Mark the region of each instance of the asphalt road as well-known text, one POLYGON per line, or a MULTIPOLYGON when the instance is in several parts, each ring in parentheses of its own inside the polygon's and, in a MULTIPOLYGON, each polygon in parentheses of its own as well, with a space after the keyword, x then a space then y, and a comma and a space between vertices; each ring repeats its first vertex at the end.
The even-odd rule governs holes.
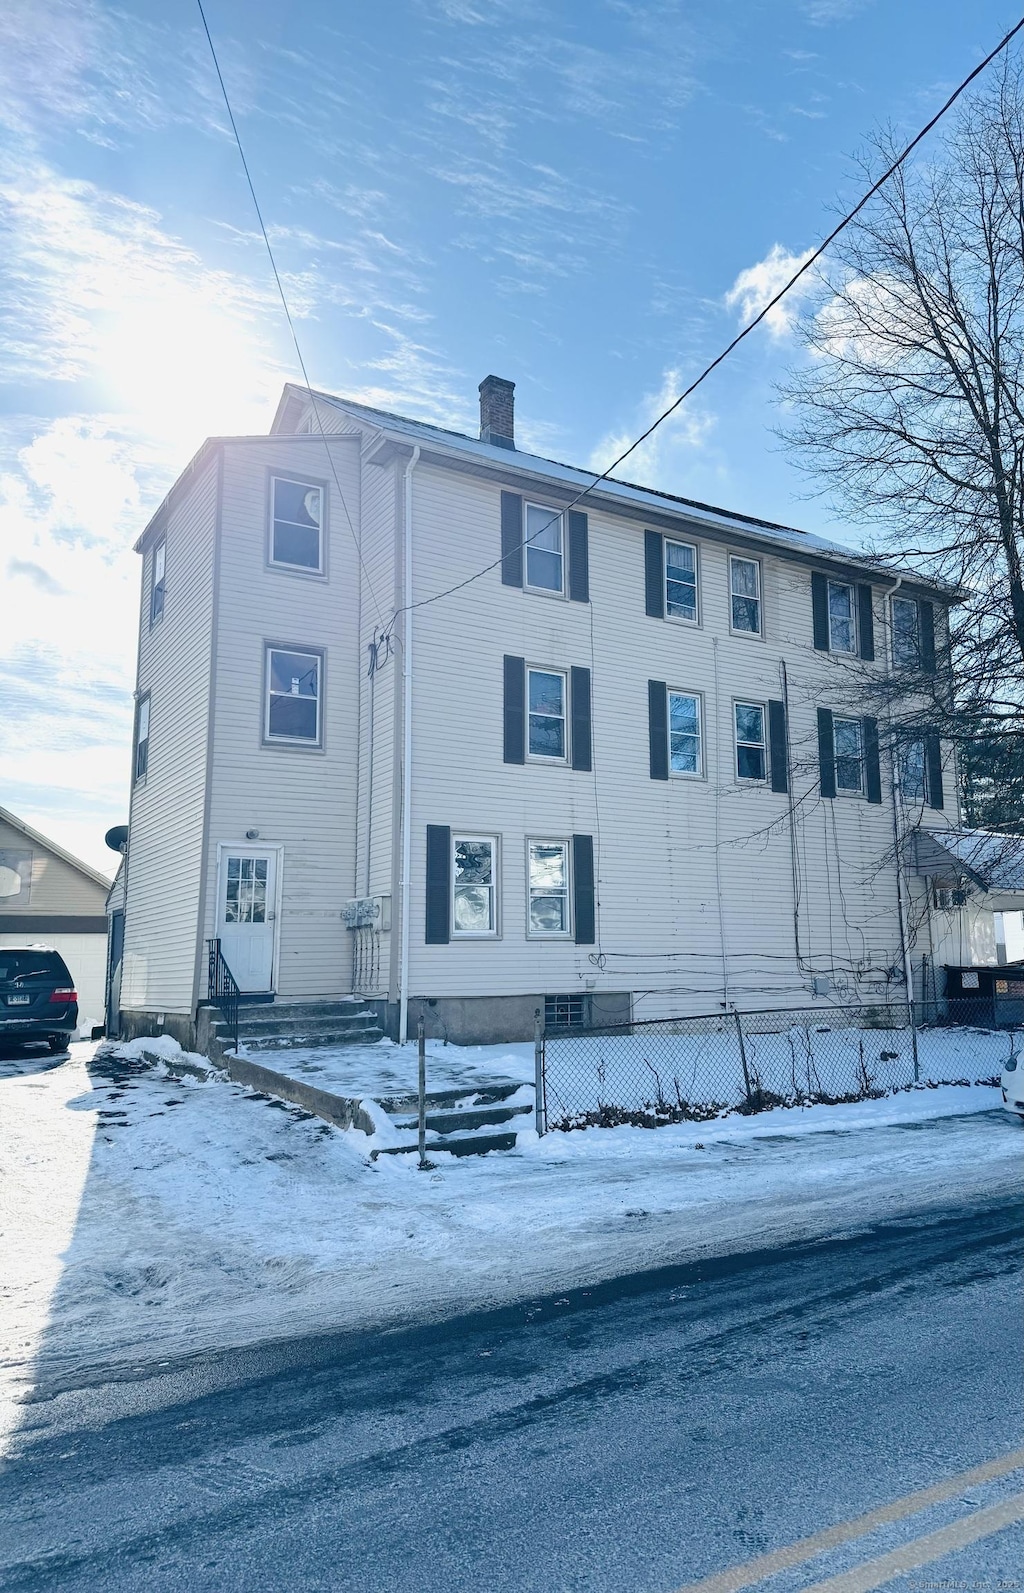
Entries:
MULTIPOLYGON (((1001 1202, 782 1250, 681 1267, 412 1332, 359 1339, 322 1337, 39 1391, 0 1479, 0 1588, 194 1593, 198 1590, 584 1590, 665 1593, 919 1490, 1021 1446, 1021 1209, 1001 1202)), ((1024 1456, 1019 1470, 980 1483, 758 1584, 775 1593, 810 1587, 1022 1492, 1024 1456)), ((900 1588, 1024 1587, 1019 1527, 1007 1526, 889 1582, 900 1588)))

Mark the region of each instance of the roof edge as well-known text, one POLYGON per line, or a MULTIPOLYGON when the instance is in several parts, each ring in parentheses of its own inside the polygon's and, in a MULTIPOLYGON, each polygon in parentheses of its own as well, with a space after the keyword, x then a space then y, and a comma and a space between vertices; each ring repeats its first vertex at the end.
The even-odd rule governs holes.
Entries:
POLYGON ((58 844, 34 829, 7 809, 0 807, 0 820, 23 833, 27 838, 44 847, 106 890, 110 888, 112 880, 64 849, 58 844))

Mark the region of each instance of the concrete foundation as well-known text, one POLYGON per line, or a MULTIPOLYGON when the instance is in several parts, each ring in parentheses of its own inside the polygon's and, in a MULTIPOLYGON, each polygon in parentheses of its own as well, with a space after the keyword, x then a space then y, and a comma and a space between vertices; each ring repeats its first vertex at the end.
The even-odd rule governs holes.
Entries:
MULTIPOLYGON (((534 1038, 536 1013, 544 1017, 545 997, 541 994, 518 996, 409 998, 409 1035, 415 1036, 418 1019, 423 1016, 427 1037, 467 1045, 497 1044, 530 1041, 534 1038)), ((631 997, 629 992, 584 993, 583 1000, 583 1023, 617 1024, 629 1022, 631 1017, 631 997)), ((399 1029, 399 1004, 385 1001, 369 1001, 376 1011, 378 1024, 390 1038, 397 1040, 399 1029)))

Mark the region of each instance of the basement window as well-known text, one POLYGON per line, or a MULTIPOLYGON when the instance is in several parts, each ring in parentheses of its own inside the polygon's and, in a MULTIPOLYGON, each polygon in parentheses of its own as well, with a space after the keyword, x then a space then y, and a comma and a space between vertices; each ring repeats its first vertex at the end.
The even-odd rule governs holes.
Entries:
POLYGON ((562 995, 545 995, 544 1000, 544 1021, 546 1030, 584 1026, 586 1019, 586 996, 564 994, 562 995))

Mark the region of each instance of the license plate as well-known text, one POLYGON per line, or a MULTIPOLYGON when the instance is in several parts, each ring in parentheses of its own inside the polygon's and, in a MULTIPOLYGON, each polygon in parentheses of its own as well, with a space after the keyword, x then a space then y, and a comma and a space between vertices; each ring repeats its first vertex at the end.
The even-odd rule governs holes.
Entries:
POLYGON ((8 1005, 28 1005, 31 1001, 31 995, 12 995, 7 998, 8 1005))

